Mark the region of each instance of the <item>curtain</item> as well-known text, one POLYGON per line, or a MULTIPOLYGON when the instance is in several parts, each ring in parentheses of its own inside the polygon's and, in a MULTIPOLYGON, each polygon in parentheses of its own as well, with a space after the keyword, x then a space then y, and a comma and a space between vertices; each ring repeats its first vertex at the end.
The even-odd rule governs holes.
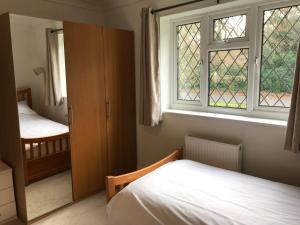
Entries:
POLYGON ((159 69, 159 31, 158 18, 151 13, 151 8, 142 8, 142 23, 141 42, 140 81, 140 110, 139 121, 141 125, 150 126, 157 126, 161 120, 160 78, 159 69))
POLYGON ((58 40, 58 33, 56 32, 50 32, 53 30, 49 28, 46 29, 47 43, 47 71, 45 79, 45 104, 51 106, 56 106, 60 104, 62 99, 61 89, 60 84, 59 63, 59 54, 58 47, 59 49, 58 40))
POLYGON ((300 74, 300 47, 299 45, 298 51, 295 74, 293 89, 292 96, 290 112, 288 122, 286 136, 284 149, 298 153, 300 152, 300 82, 299 78, 300 74))

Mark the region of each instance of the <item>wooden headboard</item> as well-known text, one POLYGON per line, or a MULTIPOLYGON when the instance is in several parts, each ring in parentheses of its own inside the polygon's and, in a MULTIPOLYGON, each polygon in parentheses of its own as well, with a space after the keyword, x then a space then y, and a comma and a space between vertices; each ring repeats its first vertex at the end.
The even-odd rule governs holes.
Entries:
POLYGON ((17 93, 17 101, 27 101, 28 106, 31 108, 32 108, 32 101, 31 88, 27 88, 27 89, 18 90, 17 93))

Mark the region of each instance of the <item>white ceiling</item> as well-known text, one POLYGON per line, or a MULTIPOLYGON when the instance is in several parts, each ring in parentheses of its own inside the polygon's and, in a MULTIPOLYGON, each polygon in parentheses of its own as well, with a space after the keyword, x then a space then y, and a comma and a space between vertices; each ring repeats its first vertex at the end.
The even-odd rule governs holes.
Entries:
POLYGON ((123 6, 129 4, 140 1, 142 0, 45 0, 47 1, 54 2, 62 4, 69 5, 77 7, 89 9, 94 9, 92 10, 98 9, 103 10, 111 8, 123 6))

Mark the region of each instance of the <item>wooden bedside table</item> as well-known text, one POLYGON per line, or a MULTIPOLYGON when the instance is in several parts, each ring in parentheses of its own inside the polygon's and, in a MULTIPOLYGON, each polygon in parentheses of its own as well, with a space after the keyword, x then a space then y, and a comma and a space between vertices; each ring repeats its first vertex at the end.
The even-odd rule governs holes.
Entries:
POLYGON ((16 213, 16 205, 15 201, 14 190, 12 174, 12 169, 0 160, 0 224, 3 224, 8 222, 17 218, 16 213))

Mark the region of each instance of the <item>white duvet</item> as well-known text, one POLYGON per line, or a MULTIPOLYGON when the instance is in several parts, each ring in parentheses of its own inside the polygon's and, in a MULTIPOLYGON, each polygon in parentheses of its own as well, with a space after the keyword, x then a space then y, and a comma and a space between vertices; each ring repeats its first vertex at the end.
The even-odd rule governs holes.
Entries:
POLYGON ((154 225, 158 224, 173 225, 189 224, 202 225, 300 225, 300 188, 270 181, 234 172, 213 167, 192 161, 186 160, 180 160, 167 164, 147 175, 130 184, 112 199, 107 206, 107 212, 110 225, 154 225))
POLYGON ((45 118, 39 115, 34 111, 29 108, 24 102, 19 102, 18 105, 19 114, 20 130, 21 138, 28 138, 26 139, 35 138, 39 138, 53 136, 63 134, 69 132, 69 127, 45 118))
POLYGON ((69 132, 69 128, 68 127, 64 125, 45 118, 41 116, 37 115, 39 114, 33 115, 19 114, 20 126, 20 130, 21 138, 39 138, 53 136, 63 134, 69 132))

